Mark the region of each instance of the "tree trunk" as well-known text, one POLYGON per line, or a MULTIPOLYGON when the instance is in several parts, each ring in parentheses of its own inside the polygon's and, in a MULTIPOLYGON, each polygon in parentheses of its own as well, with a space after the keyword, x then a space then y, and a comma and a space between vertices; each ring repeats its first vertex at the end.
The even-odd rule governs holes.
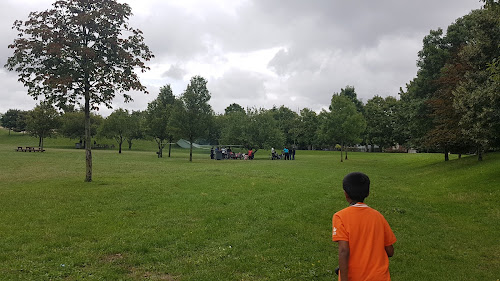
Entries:
POLYGON ((444 153, 445 159, 445 161, 449 161, 449 155, 447 150, 445 149, 444 153))
POLYGON ((39 143, 38 147, 41 147, 42 145, 42 136, 39 136, 39 143))
POLYGON ((127 139, 128 145, 128 149, 131 150, 132 144, 132 139, 128 140, 127 139))
POLYGON ((169 142, 169 147, 168 156, 170 159, 171 155, 171 141, 172 143, 171 139, 169 142))
POLYGON ((346 147, 345 152, 345 160, 348 160, 348 150, 346 147))
POLYGON ((460 153, 459 152, 458 159, 461 159, 462 158, 462 154, 460 153))
POLYGON ((158 158, 162 158, 162 153, 163 145, 162 140, 158 140, 158 139, 156 140, 158 145, 159 151, 157 152, 158 156, 158 158))
POLYGON ((123 141, 121 139, 119 142, 119 154, 123 153, 122 152, 122 145, 123 141))
POLYGON ((343 143, 341 143, 341 156, 340 159, 342 163, 343 161, 343 143))
POLYGON ((90 95, 88 87, 88 85, 86 85, 85 94, 85 109, 84 107, 85 115, 85 139, 86 161, 86 173, 85 182, 91 182, 92 180, 92 161, 91 144, 90 111, 90 95))
POLYGON ((478 161, 482 161, 483 159, 482 151, 481 147, 478 147, 477 151, 478 155, 478 161))
POLYGON ((190 137, 190 156, 189 161, 192 162, 192 150, 193 144, 192 146, 193 141, 190 137))

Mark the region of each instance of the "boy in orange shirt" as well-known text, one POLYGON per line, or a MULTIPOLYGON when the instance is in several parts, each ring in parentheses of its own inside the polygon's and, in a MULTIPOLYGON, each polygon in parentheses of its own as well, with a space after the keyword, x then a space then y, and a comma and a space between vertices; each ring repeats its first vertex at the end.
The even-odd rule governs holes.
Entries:
POLYGON ((369 195, 370 180, 367 175, 359 172, 353 172, 344 177, 343 182, 343 187, 346 200, 349 202, 350 206, 334 214, 332 221, 333 229, 332 236, 332 240, 338 242, 339 260, 339 280, 344 281, 390 281, 389 266, 389 257, 393 256, 394 252, 393 244, 396 242, 396 238, 385 218, 379 212, 363 203, 365 198, 369 195))

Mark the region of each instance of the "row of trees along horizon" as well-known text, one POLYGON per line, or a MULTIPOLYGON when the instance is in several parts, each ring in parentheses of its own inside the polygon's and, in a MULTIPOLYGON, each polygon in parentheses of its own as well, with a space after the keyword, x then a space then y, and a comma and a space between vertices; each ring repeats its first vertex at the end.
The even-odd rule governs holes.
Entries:
MULTIPOLYGON (((363 144, 372 149, 375 144, 382 149, 400 145, 428 152, 443 152, 446 161, 449 153, 476 153, 480 161, 484 151, 499 149, 500 142, 500 2, 493 0, 483 0, 484 6, 458 19, 445 32, 441 29, 433 30, 423 40, 423 48, 418 54, 418 75, 400 91, 399 98, 374 96, 365 103, 358 100, 354 86, 348 86, 333 94, 329 108, 318 113, 306 108, 297 113, 284 106, 270 108, 244 108, 236 103, 230 104, 223 114, 214 114, 209 102, 211 96, 203 77, 194 76, 180 97, 173 95, 170 85, 162 87, 157 98, 143 111, 116 110, 106 118, 91 113, 91 109, 97 109, 100 103, 110 107, 116 91, 137 90, 147 92, 132 69, 148 70, 144 63, 154 57, 143 41, 142 32, 127 26, 120 30, 132 11, 128 5, 108 0, 106 10, 97 2, 86 5, 74 0, 54 4, 54 8, 44 13, 32 13, 28 22, 16 21, 14 26, 22 35, 9 47, 14 49, 14 55, 8 59, 6 68, 19 72, 19 79, 28 89, 28 94, 36 98, 43 95, 46 99, 29 112, 12 109, 2 115, 2 125, 10 130, 25 130, 38 137, 42 147, 44 138, 56 133, 86 142, 87 167, 87 181, 91 181, 91 163, 90 140, 97 136, 117 139, 120 154, 123 142, 127 141, 131 149, 133 139, 149 138, 155 140, 158 146, 158 156, 162 156, 164 146, 179 138, 204 144, 238 144, 248 148, 266 148, 293 145, 300 149, 318 149, 340 146, 341 151, 348 145, 363 144), (90 20, 94 22, 84 34, 55 34, 46 28, 49 22, 55 27, 65 21, 77 25, 90 20), (118 39, 123 30, 132 33, 127 39, 118 39), (81 110, 75 110, 80 98, 85 100, 81 110), (76 55, 64 55, 64 50, 72 51, 76 55), (76 11, 81 13, 60 13, 65 10, 76 11), (110 43, 109 33, 117 40, 110 43), (68 38, 83 45, 67 42, 68 38), (101 23, 99 19, 112 17, 101 23)), ((126 102, 132 99, 124 93, 126 102)), ((192 146, 189 159, 192 161, 192 146)))

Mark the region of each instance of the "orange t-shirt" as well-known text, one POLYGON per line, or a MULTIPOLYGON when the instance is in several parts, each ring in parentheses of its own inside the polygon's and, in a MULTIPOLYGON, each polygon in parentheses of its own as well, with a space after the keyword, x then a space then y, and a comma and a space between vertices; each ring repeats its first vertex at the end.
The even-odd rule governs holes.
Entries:
POLYGON ((385 246, 390 246, 396 242, 396 238, 385 218, 377 211, 362 203, 358 203, 334 214, 332 221, 333 228, 332 237, 332 241, 348 241, 350 253, 349 258, 349 280, 356 281, 362 280, 371 281, 386 281, 390 280, 389 267, 389 259, 385 250, 385 246))

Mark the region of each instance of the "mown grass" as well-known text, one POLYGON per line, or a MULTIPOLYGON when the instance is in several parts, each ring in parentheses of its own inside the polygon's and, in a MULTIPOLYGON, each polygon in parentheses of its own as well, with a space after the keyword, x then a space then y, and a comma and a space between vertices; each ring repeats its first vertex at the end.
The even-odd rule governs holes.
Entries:
POLYGON ((94 150, 94 182, 84 183, 85 158, 82 150, 71 149, 72 140, 56 139, 59 143, 46 142, 47 151, 43 153, 25 153, 13 151, 19 145, 37 145, 28 136, 7 136, 4 131, 0 136, 0 266, 0 280, 326 280, 332 280, 337 262, 336 244, 331 241, 331 218, 334 212, 347 206, 341 188, 341 178, 350 171, 364 171, 372 179, 372 192, 366 202, 386 216, 398 239, 395 255, 391 260, 392 280, 496 280, 500 278, 500 250, 499 235, 500 209, 496 201, 500 194, 500 153, 486 154, 484 162, 477 162, 475 156, 443 162, 440 154, 389 154, 349 153, 349 160, 341 163, 337 152, 299 151, 295 161, 268 161, 266 151, 258 151, 256 161, 210 161, 206 151, 198 151, 190 164, 187 150, 175 149, 171 158, 158 159, 154 153, 154 146, 148 151, 146 141, 140 151, 125 151, 120 155, 114 150, 94 150))

